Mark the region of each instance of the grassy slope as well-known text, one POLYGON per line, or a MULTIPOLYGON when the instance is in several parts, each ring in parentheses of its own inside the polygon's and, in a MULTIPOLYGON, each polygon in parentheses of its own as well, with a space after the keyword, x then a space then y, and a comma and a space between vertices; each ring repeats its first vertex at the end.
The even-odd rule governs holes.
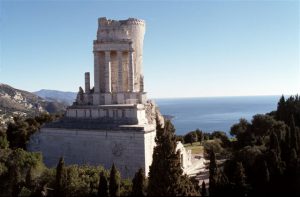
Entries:
POLYGON ((191 150, 192 152, 192 154, 203 154, 203 150, 204 150, 202 145, 200 145, 200 142, 196 142, 191 145, 190 143, 186 144, 184 144, 184 146, 187 150, 191 150))

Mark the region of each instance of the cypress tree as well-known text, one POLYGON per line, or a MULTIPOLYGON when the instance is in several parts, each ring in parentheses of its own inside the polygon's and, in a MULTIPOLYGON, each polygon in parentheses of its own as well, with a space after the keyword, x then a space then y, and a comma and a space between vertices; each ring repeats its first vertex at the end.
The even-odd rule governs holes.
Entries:
POLYGON ((108 185, 108 181, 106 175, 105 177, 103 170, 100 174, 99 184, 98 191, 98 196, 104 197, 108 197, 109 196, 108 185))
POLYGON ((146 196, 145 191, 145 177, 144 172, 142 168, 141 167, 135 175, 132 181, 133 184, 132 189, 132 196, 146 196))
POLYGON ((271 132, 270 139, 270 150, 273 150, 271 149, 275 150, 275 151, 279 156, 281 153, 280 147, 279 143, 278 138, 275 132, 271 132))
POLYGON ((294 148, 296 152, 296 154, 299 150, 298 151, 299 146, 298 145, 300 142, 298 142, 298 140, 297 131, 298 133, 297 128, 295 125, 294 117, 292 114, 291 119, 290 129, 291 133, 290 132, 291 136, 291 148, 294 148))
POLYGON ((286 121, 286 102, 284 96, 282 95, 277 105, 276 116, 277 119, 279 120, 286 121))
POLYGON ((255 177, 256 177, 255 182, 253 182, 254 190, 252 191, 257 193, 253 195, 260 194, 265 194, 269 191, 269 187, 270 175, 268 167, 266 161, 264 160, 265 159, 261 157, 259 158, 258 158, 253 166, 255 167, 253 172, 255 177))
POLYGON ((296 132, 297 142, 298 148, 297 146, 298 152, 298 158, 300 158, 300 131, 299 127, 296 127, 296 132))
POLYGON ((293 148, 290 153, 289 157, 288 168, 288 172, 290 176, 294 175, 296 174, 297 166, 297 159, 298 161, 297 154, 295 148, 293 148))
POLYGON ((3 128, 3 131, 1 127, 0 128, 0 149, 5 149, 9 148, 9 141, 7 139, 6 130, 5 132, 3 128))
POLYGON ((16 197, 14 196, 19 196, 20 193, 22 188, 20 182, 22 181, 20 181, 22 177, 20 171, 21 173, 20 167, 14 164, 14 165, 8 167, 8 178, 7 180, 9 184, 8 183, 8 188, 7 188, 11 196, 16 197))
POLYGON ((209 172, 209 194, 210 196, 214 196, 216 191, 216 186, 218 177, 217 172, 218 169, 217 168, 216 159, 215 154, 213 149, 211 149, 210 154, 209 172))
POLYGON ((63 157, 62 156, 59 160, 56 170, 56 179, 55 186, 56 184, 55 191, 56 196, 64 196, 63 189, 63 175, 65 170, 64 161, 63 157))
POLYGON ((281 157, 283 161, 287 163, 289 159, 289 155, 291 147, 291 132, 289 126, 285 131, 285 135, 284 142, 282 142, 281 147, 281 157))
POLYGON ((201 196, 207 196, 207 191, 205 182, 203 180, 201 190, 201 196))
POLYGON ((235 195, 240 196, 245 196, 246 192, 246 176, 244 168, 241 162, 238 162, 236 165, 236 167, 234 175, 235 189, 236 189, 235 192, 236 192, 235 195))
POLYGON ((120 174, 113 163, 110 173, 109 188, 109 193, 111 197, 121 196, 120 195, 120 174))
POLYGON ((217 169, 216 180, 217 180, 216 182, 216 186, 215 190, 213 194, 213 196, 227 196, 231 194, 231 189, 230 184, 228 178, 224 172, 219 169, 217 169))
POLYGON ((262 182, 266 184, 270 181, 270 175, 268 167, 266 162, 264 160, 262 170, 262 178, 263 176, 262 182))
MULTIPOLYGON (((183 172, 181 168, 180 159, 180 152, 175 150, 177 145, 175 134, 175 128, 169 120, 165 120, 164 126, 157 124, 157 134, 155 139, 156 145, 154 149, 153 155, 153 159, 152 163, 150 167, 149 175, 148 196, 167 196, 190 195, 196 195, 194 186, 191 182, 188 177, 183 176, 183 172)), ((157 119, 157 123, 159 122, 157 119)))

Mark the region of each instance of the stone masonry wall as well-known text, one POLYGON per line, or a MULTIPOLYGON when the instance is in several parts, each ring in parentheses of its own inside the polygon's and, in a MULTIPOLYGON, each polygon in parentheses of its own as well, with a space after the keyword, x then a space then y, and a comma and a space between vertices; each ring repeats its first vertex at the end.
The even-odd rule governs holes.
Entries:
POLYGON ((145 133, 141 131, 124 131, 102 130, 85 130, 49 128, 42 128, 41 131, 36 133, 32 138, 28 148, 29 151, 38 151, 43 153, 43 160, 48 167, 55 167, 57 164, 60 156, 64 156, 66 164, 79 164, 102 165, 108 170, 114 162, 124 178, 133 177, 135 173, 140 167, 144 168, 147 174, 149 171, 149 166, 152 162, 153 147, 154 147, 155 130, 145 133))

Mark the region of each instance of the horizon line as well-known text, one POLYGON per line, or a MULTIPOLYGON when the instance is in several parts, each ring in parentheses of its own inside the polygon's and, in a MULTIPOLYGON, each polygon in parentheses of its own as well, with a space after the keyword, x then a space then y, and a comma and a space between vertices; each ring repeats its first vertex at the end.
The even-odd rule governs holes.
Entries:
POLYGON ((276 94, 266 95, 229 95, 223 96, 225 95, 211 96, 199 96, 183 97, 162 97, 148 98, 151 99, 187 99, 191 98, 189 99, 202 98, 213 98, 230 97, 273 97, 277 96, 279 97, 283 95, 283 96, 287 96, 298 95, 298 93, 296 94, 280 94, 274 95, 276 94))
MULTIPOLYGON (((262 94, 244 95, 214 95, 194 96, 189 96, 183 97, 185 96, 166 97, 150 97, 147 99, 185 99, 202 98, 211 98, 228 97, 257 97, 270 96, 268 97, 274 96, 272 97, 279 96, 277 97, 283 96, 288 97, 294 95, 300 95, 300 93, 290 94, 292 93, 286 94, 282 93, 283 94, 262 94)), ((14 87, 6 83, 0 82, 0 84, 7 85, 13 87, 13 88, 22 90, 27 91, 31 93, 33 93, 44 90, 54 91, 58 91, 68 93, 79 93, 76 91, 65 90, 49 89, 44 89, 44 88, 34 91, 30 91, 14 87)))

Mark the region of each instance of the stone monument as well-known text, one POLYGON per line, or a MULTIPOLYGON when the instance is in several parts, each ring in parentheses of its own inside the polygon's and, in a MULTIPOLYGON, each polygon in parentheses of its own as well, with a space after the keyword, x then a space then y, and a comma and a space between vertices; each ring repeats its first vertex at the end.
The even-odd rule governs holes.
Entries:
POLYGON ((153 102, 147 100, 144 90, 144 79, 142 66, 143 54, 143 43, 145 31, 145 21, 132 18, 125 20, 109 20, 105 18, 98 18, 98 24, 97 39, 93 41, 94 64, 94 87, 91 89, 90 80, 90 73, 86 72, 84 76, 85 82, 84 90, 80 87, 76 100, 72 106, 68 107, 64 118, 60 120, 46 125, 38 132, 31 139, 28 149, 32 151, 41 151, 47 166, 56 166, 60 156, 64 157, 66 164, 79 164, 102 165, 106 168, 110 168, 114 163, 120 171, 123 177, 132 177, 137 170, 142 167, 147 175, 152 161, 153 149, 155 145, 156 127, 156 116, 163 124, 163 119, 153 102))

